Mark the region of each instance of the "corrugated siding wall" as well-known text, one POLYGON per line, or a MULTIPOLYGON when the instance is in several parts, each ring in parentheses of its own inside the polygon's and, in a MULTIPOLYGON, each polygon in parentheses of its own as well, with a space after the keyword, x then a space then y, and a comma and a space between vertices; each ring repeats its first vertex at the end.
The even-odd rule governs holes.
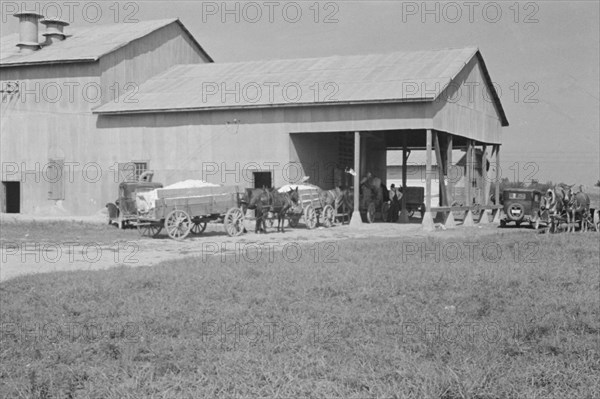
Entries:
POLYGON ((483 77, 481 68, 477 58, 473 58, 471 61, 455 79, 453 84, 442 94, 439 100, 429 105, 432 111, 434 129, 451 133, 476 140, 480 142, 491 144, 501 144, 501 132, 502 128, 500 117, 493 103, 491 94, 483 77))
MULTIPOLYGON (((0 83, 4 88, 5 82, 19 82, 20 92, 3 96, 0 106, 1 115, 0 154, 3 181, 22 181, 21 212, 28 214, 44 214, 61 213, 77 215, 94 214, 104 207, 105 203, 117 199, 118 163, 150 158, 174 156, 179 151, 165 152, 165 141, 171 142, 171 138, 162 136, 157 130, 154 138, 145 137, 146 146, 139 146, 145 136, 142 128, 139 135, 107 134, 98 124, 98 117, 90 111, 105 101, 112 101, 115 94, 123 93, 126 83, 140 84, 152 75, 159 73, 178 63, 206 62, 201 54, 182 33, 178 24, 172 24, 103 58, 99 62, 33 66, 0 69, 0 83), (62 180, 55 181, 54 161, 63 162, 62 180), (139 149, 149 147, 153 150, 144 152, 139 149)), ((187 141, 180 138, 176 141, 181 152, 187 141)), ((161 118, 156 116, 152 123, 161 118)))
POLYGON ((120 101, 135 101, 135 93, 134 88, 139 86, 150 78, 165 71, 176 64, 193 64, 209 62, 197 48, 177 23, 172 23, 112 53, 100 58, 100 68, 102 72, 101 83, 103 90, 107 95, 103 97, 103 103, 113 101, 116 96, 130 93, 129 97, 120 101))

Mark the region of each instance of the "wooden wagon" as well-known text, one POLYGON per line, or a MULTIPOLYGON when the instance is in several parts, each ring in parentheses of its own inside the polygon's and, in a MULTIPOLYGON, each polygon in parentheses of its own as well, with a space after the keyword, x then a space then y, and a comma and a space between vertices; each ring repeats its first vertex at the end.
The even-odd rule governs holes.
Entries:
POLYGON ((243 190, 237 186, 219 186, 217 187, 206 187, 175 189, 158 189, 154 207, 144 214, 138 211, 137 227, 143 236, 156 237, 164 227, 169 237, 178 240, 182 240, 190 234, 201 234, 205 229, 208 222, 218 221, 223 223, 228 236, 239 236, 244 230, 244 216, 240 206, 243 190))
POLYGON ((359 207, 359 211, 364 222, 373 223, 377 220, 386 221, 388 216, 389 206, 390 208, 389 202, 384 199, 384 194, 381 186, 367 186, 363 184, 360 188, 359 207))
POLYGON ((303 219, 305 224, 308 229, 313 229, 318 225, 322 225, 326 227, 331 227, 334 222, 336 213, 332 206, 323 202, 320 195, 320 188, 316 187, 310 188, 298 189, 299 197, 298 206, 292 208, 289 214, 289 223, 290 227, 296 227, 301 219, 303 219))
POLYGON ((405 201, 406 207, 409 217, 412 217, 417 210, 420 214, 422 219, 426 209, 425 208, 424 200, 425 194, 425 189, 422 187, 406 187, 406 191, 403 195, 405 201))

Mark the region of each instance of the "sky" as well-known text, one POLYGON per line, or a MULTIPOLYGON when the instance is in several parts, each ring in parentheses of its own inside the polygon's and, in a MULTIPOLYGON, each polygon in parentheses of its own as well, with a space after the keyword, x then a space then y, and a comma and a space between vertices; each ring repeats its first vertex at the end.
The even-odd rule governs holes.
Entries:
MULTIPOLYGON (((503 129, 502 174, 512 180, 526 181, 530 179, 588 185, 594 185, 600 178, 600 2, 592 0, 580 1, 460 1, 454 2, 386 1, 122 1, 83 1, 25 2, 28 9, 37 7, 46 15, 59 14, 76 26, 178 17, 216 62, 221 62, 379 53, 478 46, 500 95, 510 126, 503 129)), ((14 7, 23 5, 18 1, 3 1, 1 34, 17 32, 17 19, 10 16, 14 7)))

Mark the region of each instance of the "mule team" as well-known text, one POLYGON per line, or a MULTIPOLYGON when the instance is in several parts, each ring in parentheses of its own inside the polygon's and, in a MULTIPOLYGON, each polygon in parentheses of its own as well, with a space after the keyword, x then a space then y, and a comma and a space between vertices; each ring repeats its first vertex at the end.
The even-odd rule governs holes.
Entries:
POLYGON ((575 231, 575 225, 579 222, 581 231, 587 231, 592 218, 590 211, 590 198, 580 187, 577 193, 573 188, 574 185, 568 185, 561 183, 549 189, 542 198, 540 206, 541 213, 547 211, 550 218, 550 231, 556 232, 561 221, 566 221, 567 225, 567 231, 575 231))
MULTIPOLYGON (((265 188, 249 189, 242 200, 242 209, 244 213, 249 209, 255 211, 256 222, 255 233, 266 233, 266 225, 265 220, 272 214, 277 216, 278 224, 277 231, 285 232, 284 228, 285 220, 291 210, 299 206, 300 195, 297 187, 282 193, 273 188, 269 189, 265 188)), ((337 187, 332 190, 323 190, 319 189, 319 196, 323 205, 331 205, 336 212, 342 206, 347 209, 352 209, 353 205, 353 197, 350 190, 337 187)))

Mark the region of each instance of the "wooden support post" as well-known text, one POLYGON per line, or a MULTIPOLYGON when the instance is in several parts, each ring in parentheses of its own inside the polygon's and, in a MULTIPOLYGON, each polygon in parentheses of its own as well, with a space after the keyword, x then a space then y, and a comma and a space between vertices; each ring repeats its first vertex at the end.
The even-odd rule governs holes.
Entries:
POLYGON ((495 205, 500 205, 500 181, 501 177, 500 160, 500 145, 496 145, 495 147, 496 157, 496 166, 495 187, 495 205))
MULTIPOLYGON (((488 162, 488 146, 484 144, 482 147, 482 156, 481 163, 482 167, 483 189, 483 194, 482 205, 488 205, 489 201, 490 182, 489 176, 489 172, 487 168, 488 162)), ((481 216, 479 222, 481 224, 485 224, 489 223, 490 210, 485 209, 481 212, 481 216)))
MULTIPOLYGON (((471 191, 472 191, 473 167, 473 144, 472 140, 468 139, 467 142, 466 158, 465 185, 465 206, 471 207, 473 203, 471 191)), ((463 223, 463 226, 473 226, 473 220, 472 211, 469 209, 466 213, 463 223)))
POLYGON ((440 146, 439 133, 434 131, 434 145, 437 165, 438 165, 439 192, 439 206, 445 206, 449 205, 447 197, 445 181, 444 176, 444 163, 442 157, 442 150, 440 146))
POLYGON ((429 211, 431 208, 431 183, 432 161, 432 132, 429 128, 426 133, 426 178, 425 197, 426 211, 429 211))
POLYGON ((408 223, 409 219, 408 212, 406 208, 406 203, 407 181, 407 167, 408 156, 407 139, 406 134, 407 133, 403 132, 402 141, 403 148, 402 159, 403 159, 402 166, 402 189, 401 208, 401 212, 399 218, 399 223, 408 223))
POLYGON ((360 137, 360 169, 356 171, 360 180, 362 177, 366 176, 367 172, 374 172, 371 170, 367 170, 367 137, 366 139, 367 134, 364 133, 362 134, 359 133, 360 137))
MULTIPOLYGON (((501 178, 500 157, 500 145, 494 145, 495 155, 495 164, 496 168, 495 179, 495 205, 500 205, 500 182, 501 178)), ((500 224, 502 210, 499 208, 494 216, 493 223, 500 224)))
POLYGON ((354 200, 352 218, 351 216, 350 225, 352 227, 360 227, 362 224, 362 219, 360 213, 359 207, 360 193, 360 171, 361 161, 360 157, 361 151, 361 136, 359 131, 354 133, 354 168, 355 172, 354 181, 354 200))
POLYGON ((482 161, 481 159, 482 166, 483 188, 483 197, 482 201, 483 205, 488 205, 489 201, 489 187, 490 187, 488 174, 489 172, 487 168, 488 160, 488 146, 483 144, 482 151, 482 161))
POLYGON ((453 150, 453 135, 449 133, 447 135, 446 158, 446 174, 448 177, 447 194, 448 204, 446 205, 451 205, 454 198, 454 179, 458 178, 455 174, 456 170, 452 164, 453 160, 452 154, 453 150))
POLYGON ((473 164, 472 159, 473 149, 471 140, 467 140, 467 146, 465 160, 466 160, 465 167, 465 206, 471 206, 472 204, 471 192, 472 184, 472 168, 473 164))
POLYGON ((431 185, 432 163, 432 130, 427 128, 426 135, 426 181, 425 194, 426 196, 425 201, 426 209, 424 215, 423 214, 422 226, 424 230, 429 231, 434 230, 434 225, 433 218, 431 212, 431 185))

